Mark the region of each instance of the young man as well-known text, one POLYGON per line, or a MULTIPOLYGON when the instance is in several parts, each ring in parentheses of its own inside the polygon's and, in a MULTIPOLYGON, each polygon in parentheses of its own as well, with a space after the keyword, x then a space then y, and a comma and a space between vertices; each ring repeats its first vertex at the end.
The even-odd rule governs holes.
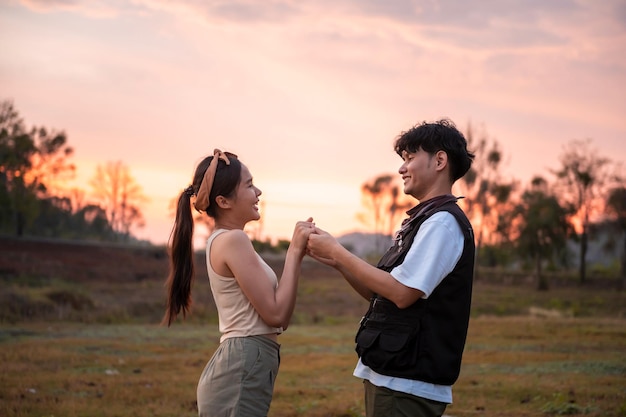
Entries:
POLYGON ((353 374, 364 380, 366 417, 411 416, 441 416, 452 399, 452 386, 458 377, 468 328, 473 277, 475 245, 472 227, 451 193, 452 185, 469 170, 474 157, 468 150, 465 138, 448 119, 432 123, 422 123, 403 133, 395 141, 395 151, 404 159, 399 171, 404 183, 404 192, 419 200, 419 204, 407 212, 408 216, 396 236, 394 244, 374 267, 342 247, 332 236, 320 229, 310 235, 307 250, 310 256, 337 269, 359 294, 370 301, 370 307, 361 322, 356 338, 356 350, 360 358, 353 374))

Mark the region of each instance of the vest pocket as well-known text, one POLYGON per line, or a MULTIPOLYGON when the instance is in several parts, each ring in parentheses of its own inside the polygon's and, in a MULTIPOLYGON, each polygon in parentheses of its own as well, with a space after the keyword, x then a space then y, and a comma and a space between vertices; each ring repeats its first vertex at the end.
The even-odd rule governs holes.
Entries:
POLYGON ((367 349, 372 347, 377 340, 380 335, 380 331, 375 329, 363 328, 357 335, 356 339, 357 347, 361 347, 363 349, 367 349))
POLYGON ((406 346, 410 335, 409 333, 402 333, 398 334, 390 333, 381 333, 379 342, 381 347, 384 351, 391 352, 397 352, 406 346))
POLYGON ((372 323, 368 322, 359 331, 356 336, 356 351, 362 362, 373 370, 383 375, 395 374, 408 371, 416 366, 419 348, 418 328, 409 326, 405 324, 383 323, 372 323))

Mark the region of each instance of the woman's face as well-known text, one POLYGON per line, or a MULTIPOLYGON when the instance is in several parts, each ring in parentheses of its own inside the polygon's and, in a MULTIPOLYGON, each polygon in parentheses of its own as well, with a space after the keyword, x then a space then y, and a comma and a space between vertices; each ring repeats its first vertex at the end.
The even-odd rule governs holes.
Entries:
POLYGON ((254 185, 252 176, 248 168, 243 164, 241 164, 241 178, 233 197, 234 209, 238 217, 244 222, 261 219, 258 206, 259 201, 259 197, 262 193, 261 190, 254 185))

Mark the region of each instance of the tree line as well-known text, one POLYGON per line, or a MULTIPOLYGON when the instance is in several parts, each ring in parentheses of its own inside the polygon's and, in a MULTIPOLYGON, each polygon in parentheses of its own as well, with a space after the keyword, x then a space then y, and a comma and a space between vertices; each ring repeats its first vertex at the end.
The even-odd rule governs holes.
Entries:
POLYGON ((91 188, 89 192, 76 188, 66 188, 66 184, 75 177, 76 168, 72 161, 74 150, 68 143, 67 136, 64 132, 35 126, 28 128, 11 100, 3 100, 0 104, 0 233, 13 235, 108 241, 133 241, 132 229, 136 227, 143 227, 144 223, 141 206, 147 199, 125 165, 120 161, 109 162, 98 166, 89 183, 91 188))
MULTIPOLYGON (((522 264, 532 266, 540 289, 548 288, 544 268, 569 268, 568 241, 578 245, 578 274, 581 284, 587 281, 587 255, 590 239, 597 239, 599 229, 607 236, 606 249, 620 248, 619 273, 622 285, 626 285, 626 190, 620 164, 599 154, 591 139, 571 141, 565 145, 555 168, 544 175, 535 175, 526 185, 503 174, 504 153, 499 142, 468 123, 465 133, 469 148, 477 155, 472 168, 456 185, 455 194, 465 196, 460 202, 474 226, 477 249, 477 266, 508 267, 522 264)), ((10 99, 0 102, 0 233, 6 234, 104 241, 134 241, 132 230, 145 226, 141 206, 148 200, 126 166, 120 160, 98 165, 89 183, 90 191, 66 187, 67 182, 75 177, 76 168, 72 161, 73 151, 64 132, 35 126, 28 128, 10 99)), ((398 175, 385 173, 362 184, 363 204, 367 211, 356 216, 364 223, 371 225, 376 235, 391 236, 408 209, 416 203, 403 194, 398 175)))
MULTIPOLYGON (((568 242, 575 242, 578 248, 578 275, 580 283, 588 282, 587 256, 590 240, 605 236, 604 248, 608 251, 620 250, 618 271, 621 287, 626 286, 626 189, 620 163, 603 156, 594 148, 592 139, 573 139, 564 146, 556 167, 544 175, 536 174, 526 185, 514 178, 506 178, 503 172, 504 153, 499 142, 468 124, 465 134, 469 149, 477 155, 471 170, 455 186, 456 194, 466 197, 459 201, 474 226, 477 250, 476 265, 490 267, 530 267, 534 272, 538 289, 547 289, 549 285, 544 269, 570 269, 568 242)), ((381 174, 364 183, 361 188, 364 205, 369 213, 361 214, 359 219, 372 225, 376 234, 391 236, 408 209, 416 203, 403 195, 398 175, 393 174, 381 174)))

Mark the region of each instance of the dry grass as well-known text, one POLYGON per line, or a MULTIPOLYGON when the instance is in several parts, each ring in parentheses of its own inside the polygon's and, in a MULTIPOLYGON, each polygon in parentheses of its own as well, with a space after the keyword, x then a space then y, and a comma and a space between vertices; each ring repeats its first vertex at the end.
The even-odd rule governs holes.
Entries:
MULTIPOLYGON (((30 323, 18 326, 1 326, 0 361, 2 368, 0 379, 0 416, 195 416, 195 386, 202 368, 217 344, 216 326, 184 324, 167 329, 153 325, 85 325, 65 323, 51 325, 30 323)), ((446 411, 453 416, 526 416, 575 414, 601 417, 624 416, 626 412, 626 328, 624 319, 593 319, 516 317, 498 318, 481 317, 472 320, 462 373, 454 389, 455 403, 446 411)), ((270 417, 302 416, 363 416, 362 383, 351 375, 355 360, 352 341, 355 323, 295 325, 279 338, 282 345, 282 360, 270 417)))
MULTIPOLYGON (((0 417, 196 416, 195 387, 203 367, 218 344, 216 315, 201 255, 197 260, 199 274, 194 290, 195 306, 191 318, 168 329, 157 326, 163 311, 163 281, 168 262, 159 248, 135 249, 0 240, 0 417)), ((607 287, 556 286, 545 292, 537 292, 532 283, 505 285, 479 281, 475 287, 471 323, 462 371, 454 390, 455 402, 446 412, 453 417, 481 416, 486 417, 572 415, 599 417, 626 417, 626 294, 607 287)), ((304 263, 293 325, 280 337, 282 360, 270 416, 352 417, 363 416, 362 383, 351 375, 356 359, 352 344, 357 323, 367 304, 356 295, 336 272, 315 262, 304 263)), ((282 266, 279 258, 268 261, 279 274, 282 266)))

